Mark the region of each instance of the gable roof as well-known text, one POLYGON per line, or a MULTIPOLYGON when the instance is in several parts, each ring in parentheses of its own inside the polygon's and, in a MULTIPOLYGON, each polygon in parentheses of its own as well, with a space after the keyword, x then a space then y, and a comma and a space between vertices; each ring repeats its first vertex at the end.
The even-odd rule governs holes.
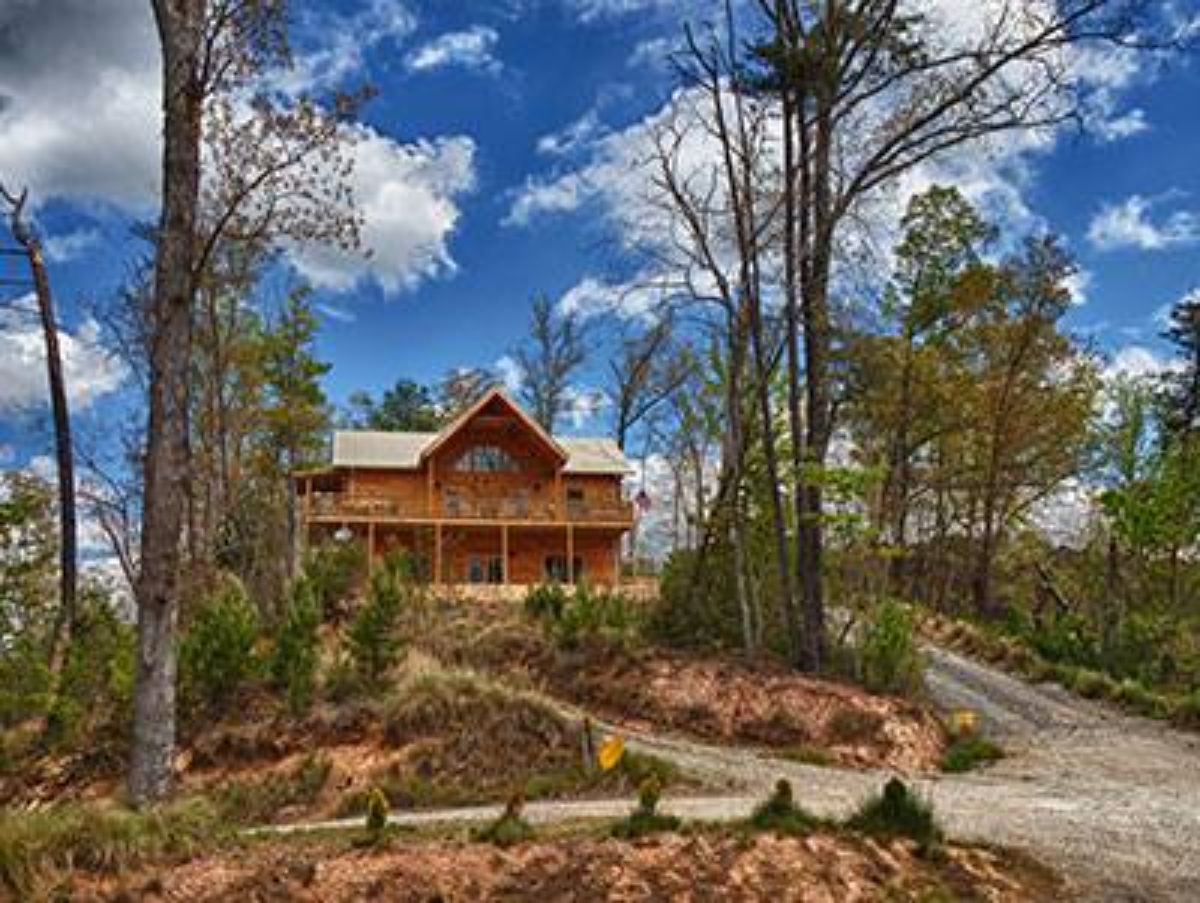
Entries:
POLYGON ((502 389, 494 388, 465 410, 438 433, 353 430, 334 431, 332 447, 332 467, 345 467, 395 469, 417 469, 427 457, 446 441, 491 401, 498 398, 513 412, 562 463, 566 474, 606 474, 617 475, 629 473, 631 469, 623 453, 613 439, 552 436, 524 412, 502 389))
POLYGON ((494 402, 498 402, 508 409, 560 463, 564 463, 569 459, 567 453, 551 434, 529 415, 497 385, 489 389, 475 402, 464 410, 442 429, 422 451, 420 457, 424 460, 451 438, 485 408, 494 402))

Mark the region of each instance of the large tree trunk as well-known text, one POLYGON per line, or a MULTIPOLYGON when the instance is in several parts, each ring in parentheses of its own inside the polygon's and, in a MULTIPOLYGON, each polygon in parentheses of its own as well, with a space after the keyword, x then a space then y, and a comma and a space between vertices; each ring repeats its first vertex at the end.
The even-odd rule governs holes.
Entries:
POLYGON ((153 0, 162 50, 164 133, 161 216, 159 225, 151 329, 149 420, 145 463, 141 571, 137 588, 138 632, 132 754, 129 776, 129 797, 138 805, 164 797, 171 790, 176 731, 176 626, 179 608, 182 530, 187 498, 187 423, 197 209, 201 170, 200 151, 203 102, 200 61, 206 0, 153 0))

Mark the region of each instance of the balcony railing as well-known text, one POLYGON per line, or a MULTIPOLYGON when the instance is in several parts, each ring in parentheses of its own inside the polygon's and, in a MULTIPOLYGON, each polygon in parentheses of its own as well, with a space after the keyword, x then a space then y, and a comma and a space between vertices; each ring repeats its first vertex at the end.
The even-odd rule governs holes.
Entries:
POLYGON ((563 507, 517 498, 435 500, 432 512, 425 503, 382 495, 355 495, 333 492, 314 492, 306 511, 311 518, 328 520, 349 519, 409 520, 441 519, 455 521, 479 521, 605 523, 632 524, 634 507, 629 502, 594 504, 570 501, 563 507))

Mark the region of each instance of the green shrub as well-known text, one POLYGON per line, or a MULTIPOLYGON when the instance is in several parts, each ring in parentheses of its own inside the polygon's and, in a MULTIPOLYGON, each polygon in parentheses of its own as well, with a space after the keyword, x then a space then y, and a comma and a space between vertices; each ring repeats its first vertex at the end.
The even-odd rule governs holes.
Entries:
POLYGON ((364 826, 368 843, 374 845, 379 843, 384 837, 388 824, 389 801, 383 791, 377 787, 373 787, 367 796, 364 826))
POLYGON ((312 582, 302 577, 293 584, 285 619, 276 638, 269 665, 271 680, 275 688, 285 693, 291 711, 298 713, 308 710, 314 695, 319 657, 319 642, 318 631, 321 615, 312 582))
POLYGON ((905 607, 893 601, 888 601, 880 606, 867 628, 860 647, 861 666, 864 684, 873 691, 913 695, 923 688, 923 662, 917 646, 914 618, 905 607))
POLYGON ((304 563, 303 573, 312 586, 315 598, 325 620, 334 619, 342 606, 365 578, 367 567, 365 551, 362 545, 356 542, 329 542, 309 550, 304 563))
POLYGON ((1170 715, 1173 722, 1180 727, 1200 728, 1200 689, 1196 689, 1191 694, 1179 698, 1171 708, 1170 715))
POLYGON ((569 600, 568 593, 561 584, 540 584, 529 589, 524 598, 523 603, 526 614, 533 619, 555 621, 561 618, 569 600))
POLYGON ((185 699, 219 709, 228 705, 236 692, 254 675, 257 665, 254 648, 258 634, 258 621, 256 612, 239 585, 231 581, 226 587, 202 602, 193 622, 180 643, 180 677, 185 699))
POLYGON ((1114 695, 1115 685, 1106 675, 1084 668, 1079 668, 1073 674, 1070 688, 1079 695, 1089 699, 1110 698, 1114 695))
POLYGON ((0 730, 7 730, 29 719, 44 716, 50 709, 54 700, 52 676, 47 664, 45 647, 23 632, 6 648, 0 651, 0 730))
POLYGON ((83 600, 78 621, 65 656, 58 689, 48 724, 49 736, 56 742, 74 746, 83 740, 116 742, 125 738, 132 707, 136 639, 134 629, 119 619, 106 599, 94 597, 83 600))
POLYGON ((848 827, 871 834, 887 837, 907 837, 916 841, 921 851, 928 852, 940 842, 943 835, 936 821, 931 805, 921 799, 900 779, 893 777, 885 785, 881 794, 874 795, 867 799, 847 822, 848 827))
POLYGON ((533 588, 525 597, 525 610, 540 622, 557 644, 573 649, 585 641, 598 639, 619 644, 631 643, 642 628, 642 619, 639 607, 627 597, 616 591, 579 586, 572 593, 555 584, 533 588))
POLYGON ((639 788, 637 808, 626 818, 614 825, 610 832, 613 837, 624 839, 633 839, 654 834, 678 829, 680 821, 677 817, 658 813, 657 808, 661 795, 661 785, 656 778, 650 777, 643 781, 639 788))
POLYGON ((398 634, 398 623, 405 606, 416 591, 410 559, 405 555, 390 555, 371 575, 366 601, 349 627, 347 639, 350 656, 356 670, 367 683, 375 685, 396 662, 401 646, 398 634))
POLYGON ((534 834, 532 827, 523 817, 524 802, 520 794, 514 794, 509 800, 503 812, 494 822, 470 832, 472 839, 502 847, 507 847, 533 838, 534 834))
POLYGON ((946 750, 940 763, 941 771, 952 773, 966 772, 980 765, 1000 760, 1004 757, 1003 749, 990 740, 978 734, 973 734, 955 739, 946 750))
POLYGON ((795 835, 807 833, 819 824, 819 820, 796 804, 790 782, 781 778, 776 784, 773 792, 765 801, 758 805, 748 820, 750 827, 762 831, 771 831, 782 834, 795 835))
POLYGON ((114 872, 165 856, 184 856, 225 837, 220 821, 209 803, 192 800, 139 812, 114 807, 90 805, 66 805, 31 811, 0 811, 0 888, 9 891, 17 899, 43 898, 46 884, 71 871, 114 872))

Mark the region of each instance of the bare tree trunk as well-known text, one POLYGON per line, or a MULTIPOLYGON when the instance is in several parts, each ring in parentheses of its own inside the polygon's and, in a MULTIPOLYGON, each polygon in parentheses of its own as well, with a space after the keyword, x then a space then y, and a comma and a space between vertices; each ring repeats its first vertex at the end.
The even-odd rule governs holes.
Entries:
POLYGON ((24 191, 16 198, 0 187, 0 193, 10 205, 10 223, 13 236, 21 246, 30 265, 46 351, 47 372, 54 428, 59 506, 60 599, 49 643, 48 656, 51 671, 56 674, 60 671, 64 655, 77 623, 77 523, 75 495, 74 460, 69 411, 54 304, 39 240, 22 218, 27 195, 24 191))
POLYGON ((180 593, 181 545, 188 476, 188 387, 190 362, 197 209, 201 169, 200 150, 204 94, 200 61, 207 0, 153 0, 163 58, 164 137, 161 216, 159 225, 151 331, 149 420, 145 463, 141 571, 137 588, 138 634, 132 753, 128 788, 133 803, 140 805, 166 796, 171 790, 176 731, 176 630, 180 593))

